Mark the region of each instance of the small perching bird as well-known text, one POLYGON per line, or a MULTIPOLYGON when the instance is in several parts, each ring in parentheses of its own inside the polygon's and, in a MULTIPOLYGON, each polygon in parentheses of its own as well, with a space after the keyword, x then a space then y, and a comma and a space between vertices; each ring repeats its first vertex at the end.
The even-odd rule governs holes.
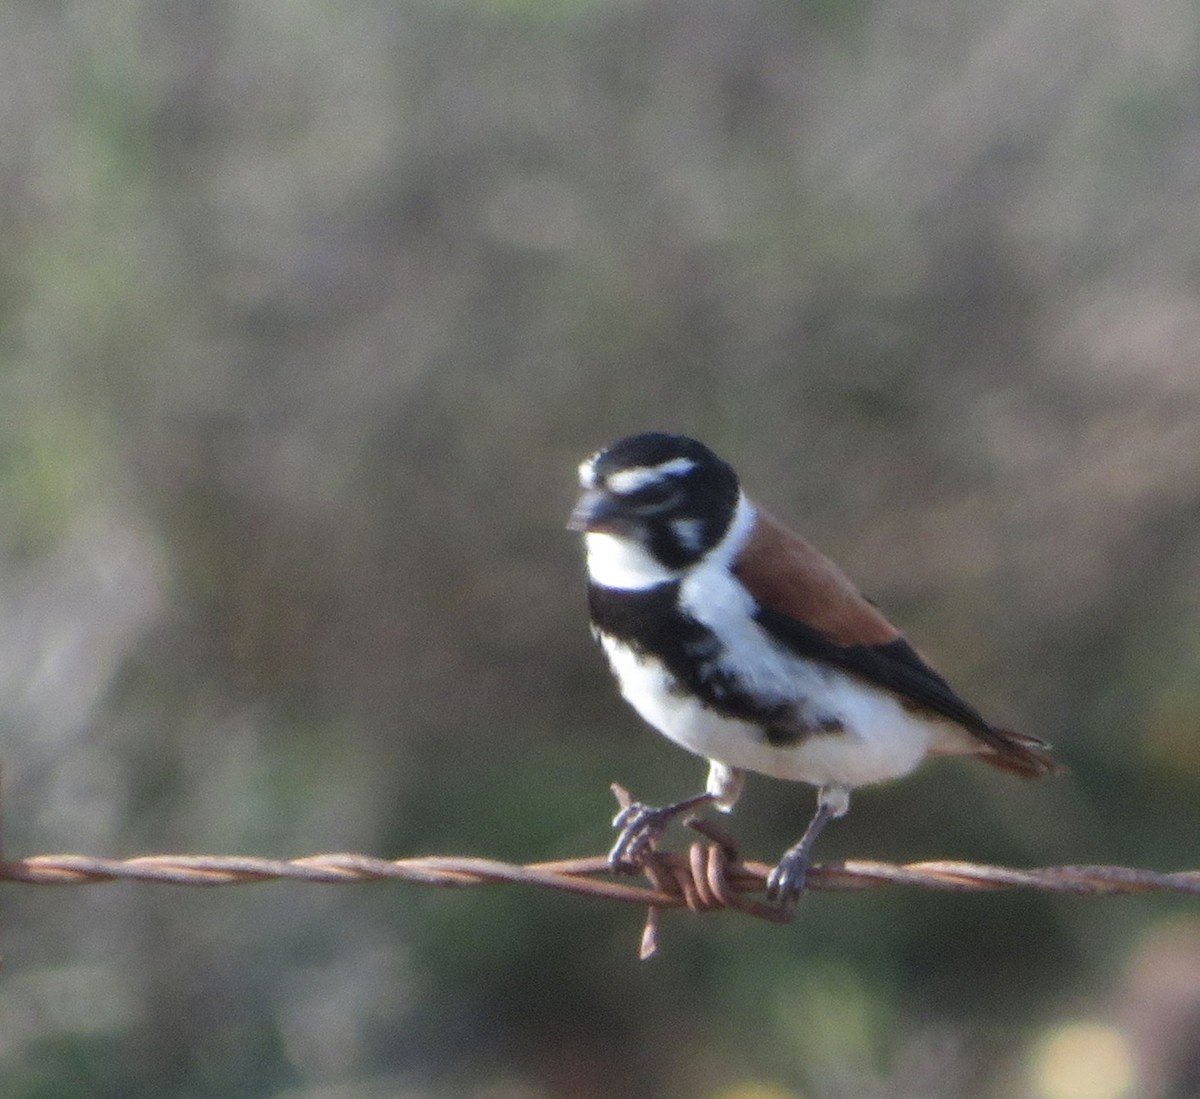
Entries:
POLYGON ((685 436, 651 432, 628 437, 594 454, 579 466, 582 494, 568 525, 585 535, 591 624, 627 701, 660 733, 711 763, 705 792, 659 809, 633 803, 613 821, 621 831, 609 857, 614 869, 634 864, 675 816, 708 803, 728 813, 740 794, 746 770, 817 786, 817 812, 799 842, 785 852, 767 881, 770 896, 791 904, 803 890, 813 842, 827 822, 846 813, 851 789, 909 774, 929 755, 970 755, 1027 778, 1062 770, 1043 741, 993 726, 953 691, 835 564, 753 504, 743 493, 733 469, 702 444, 685 436))

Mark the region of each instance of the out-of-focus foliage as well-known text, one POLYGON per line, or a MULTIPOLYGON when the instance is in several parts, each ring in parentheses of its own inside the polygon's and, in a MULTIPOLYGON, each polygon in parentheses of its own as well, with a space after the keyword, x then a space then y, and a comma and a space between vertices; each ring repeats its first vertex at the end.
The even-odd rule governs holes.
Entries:
MULTIPOLYGON (((907 782, 857 796, 854 813, 823 839, 822 855, 1121 862, 1171 869, 1200 863, 1200 111, 1195 74, 1200 15, 1184 0, 1066 3, 485 0, 8 0, 0 13, 0 710, 8 850, 473 853, 532 860, 604 849, 613 778, 651 801, 694 791, 704 767, 648 732, 620 704, 586 632, 577 547, 563 529, 578 459, 617 435, 654 426, 697 433, 737 465, 754 494, 842 561, 961 689, 998 719, 1055 741, 1072 777, 1026 785, 968 763, 937 763, 907 782)), ((0 979, 0 1092, 16 1099, 104 1096, 822 1099, 829 1097, 1191 1097, 1200 1087, 1200 918, 1185 903, 882 894, 808 897, 787 930, 730 918, 668 918, 660 959, 634 961, 639 915, 560 896, 272 885, 211 893, 125 886, 62 892, 7 886, 0 979)), ((811 795, 759 778, 731 823, 748 853, 768 859, 799 833, 811 795)))

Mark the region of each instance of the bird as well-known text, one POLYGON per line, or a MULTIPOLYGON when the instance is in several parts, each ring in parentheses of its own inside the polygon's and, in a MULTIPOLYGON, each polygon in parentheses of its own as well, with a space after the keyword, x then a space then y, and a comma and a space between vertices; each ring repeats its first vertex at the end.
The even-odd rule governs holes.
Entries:
POLYGON ((993 725, 954 691, 835 563, 748 498, 733 468, 702 443, 687 436, 656 431, 628 436, 592 454, 579 465, 580 495, 567 526, 584 538, 590 623, 624 697, 644 720, 673 742, 709 762, 705 791, 663 807, 631 803, 612 821, 619 834, 608 858, 613 871, 636 869, 674 817, 705 806, 732 812, 748 771, 817 787, 817 809, 799 841, 785 851, 766 879, 768 898, 785 906, 794 904, 805 889, 814 842, 829 821, 846 815, 854 789, 908 775, 928 756, 966 755, 1025 778, 1063 771, 1047 742, 993 725))

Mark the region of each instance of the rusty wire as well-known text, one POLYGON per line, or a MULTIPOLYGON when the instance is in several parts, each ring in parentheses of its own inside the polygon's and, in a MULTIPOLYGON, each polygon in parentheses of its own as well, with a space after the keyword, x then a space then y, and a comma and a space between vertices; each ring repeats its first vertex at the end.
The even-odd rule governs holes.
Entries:
MULTIPOLYGON (((121 859, 62 854, 0 860, 0 880, 36 884, 73 885, 131 881, 197 886, 229 885, 284 880, 331 884, 392 880, 447 887, 504 883, 536 886, 648 907, 649 914, 642 940, 642 958, 656 949, 659 915, 663 910, 686 907, 698 913, 731 908, 768 921, 787 923, 793 911, 752 896, 764 891, 770 867, 762 862, 740 860, 729 839, 710 823, 698 818, 687 822, 705 837, 692 843, 686 853, 651 850, 639 866, 648 881, 644 885, 613 878, 605 855, 520 865, 471 856, 430 856, 390 860, 359 854, 337 853, 285 859, 211 855, 152 855, 121 859)), ((1200 894, 1200 871, 1165 873, 1123 867, 1086 865, 1019 869, 946 860, 903 864, 854 859, 811 866, 806 887, 812 891, 844 891, 891 886, 969 892, 1024 888, 1053 893, 1101 896, 1154 893, 1200 894)))
MULTIPOLYGON (((95 884, 122 880, 196 886, 210 886, 288 880, 327 884, 395 880, 447 887, 504 883, 530 885, 645 906, 651 911, 643 938, 643 957, 653 952, 660 911, 684 906, 698 912, 732 909, 775 922, 789 922, 793 912, 750 895, 763 890, 770 867, 764 863, 733 861, 723 842, 693 842, 686 854, 654 850, 641 866, 650 884, 644 885, 612 879, 605 855, 520 865, 470 856, 432 856, 389 860, 358 854, 337 853, 282 860, 241 856, 197 855, 156 855, 117 859, 70 854, 34 856, 0 862, 0 880, 37 884, 95 884)), ((1019 888, 1079 895, 1110 895, 1161 892, 1200 895, 1200 871, 1165 873, 1111 866, 1066 866, 1020 869, 943 860, 901 865, 858 859, 813 865, 806 884, 810 891, 843 891, 888 886, 972 892, 1019 888)))

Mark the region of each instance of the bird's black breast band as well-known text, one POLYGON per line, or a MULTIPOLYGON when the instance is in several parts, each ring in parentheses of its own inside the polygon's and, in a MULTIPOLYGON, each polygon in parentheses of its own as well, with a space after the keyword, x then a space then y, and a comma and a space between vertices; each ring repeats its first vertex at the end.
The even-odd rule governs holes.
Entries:
POLYGON ((722 644, 713 631, 679 609, 680 582, 674 581, 639 590, 613 589, 590 583, 588 593, 592 624, 602 633, 630 647, 636 654, 657 659, 673 677, 677 693, 695 695, 705 706, 727 717, 762 725, 771 744, 800 740, 793 706, 787 703, 764 704, 745 691, 736 676, 721 666, 722 644))

